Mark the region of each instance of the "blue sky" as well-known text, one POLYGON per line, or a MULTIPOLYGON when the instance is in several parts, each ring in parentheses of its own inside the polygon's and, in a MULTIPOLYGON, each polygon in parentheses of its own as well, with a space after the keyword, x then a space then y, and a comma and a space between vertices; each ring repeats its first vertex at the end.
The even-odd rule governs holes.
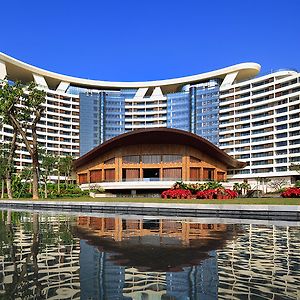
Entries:
POLYGON ((103 80, 128 81, 163 79, 190 75, 225 67, 236 63, 252 61, 262 64, 262 74, 281 68, 295 68, 300 70, 300 0, 294 0, 226 0, 204 1, 134 0, 112 1, 93 0, 79 1, 75 0, 27 1, 17 0, 1 2, 1 26, 0 51, 33 65, 59 73, 80 77, 103 80))

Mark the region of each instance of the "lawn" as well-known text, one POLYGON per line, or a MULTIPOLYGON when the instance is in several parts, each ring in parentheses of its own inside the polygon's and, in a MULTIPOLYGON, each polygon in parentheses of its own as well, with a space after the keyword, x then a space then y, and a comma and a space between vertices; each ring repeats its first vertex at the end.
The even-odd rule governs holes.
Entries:
MULTIPOLYGON (((237 204, 241 205, 243 204, 252 205, 250 204, 257 205, 300 205, 300 198, 241 198, 221 200, 213 199, 211 200, 207 199, 173 199, 151 198, 104 198, 93 198, 85 196, 86 197, 72 198, 44 199, 40 199, 40 201, 49 201, 53 202, 57 201, 81 202, 122 202, 145 203, 167 203, 190 204, 237 204)), ((32 200, 27 198, 28 199, 14 199, 17 200, 32 200)))

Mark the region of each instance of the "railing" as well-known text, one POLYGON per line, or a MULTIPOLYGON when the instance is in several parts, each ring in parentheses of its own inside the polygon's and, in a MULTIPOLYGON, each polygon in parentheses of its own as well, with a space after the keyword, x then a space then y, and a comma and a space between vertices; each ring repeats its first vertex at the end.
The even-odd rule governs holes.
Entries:
POLYGON ((149 177, 145 178, 122 178, 122 182, 129 182, 136 181, 145 182, 162 181, 180 181, 183 179, 181 178, 175 178, 171 177, 165 178, 149 177))

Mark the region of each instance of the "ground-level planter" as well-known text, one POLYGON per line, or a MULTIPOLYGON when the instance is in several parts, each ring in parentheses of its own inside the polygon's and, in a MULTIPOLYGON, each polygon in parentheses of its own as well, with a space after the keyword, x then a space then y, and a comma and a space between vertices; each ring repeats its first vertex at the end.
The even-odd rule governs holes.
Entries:
POLYGON ((90 197, 95 198, 112 198, 116 197, 116 195, 109 193, 100 193, 90 192, 89 195, 90 197))

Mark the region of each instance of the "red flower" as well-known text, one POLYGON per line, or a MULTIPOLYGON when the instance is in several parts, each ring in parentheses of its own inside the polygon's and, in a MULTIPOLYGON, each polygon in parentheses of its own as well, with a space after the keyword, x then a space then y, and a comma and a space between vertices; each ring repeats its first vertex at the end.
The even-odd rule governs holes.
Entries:
POLYGON ((161 195, 162 198, 169 198, 176 199, 176 198, 180 199, 184 199, 191 198, 192 194, 190 190, 176 189, 168 189, 170 190, 163 191, 161 195))
POLYGON ((198 199, 232 199, 238 196, 238 193, 235 191, 228 189, 217 188, 217 189, 206 190, 197 192, 196 197, 198 199))
MULTIPOLYGON (((216 189, 212 189, 200 191, 199 190, 196 194, 196 198, 199 199, 232 199, 237 197, 238 193, 237 192, 230 189, 218 188, 216 189)), ((191 196, 193 196, 191 191, 186 189, 168 189, 170 190, 163 191, 161 195, 162 198, 167 198, 176 199, 174 198, 183 199, 188 199, 193 197, 191 196)))
POLYGON ((292 187, 288 188, 283 192, 281 194, 282 197, 287 198, 299 198, 300 196, 300 188, 295 187, 292 187))

